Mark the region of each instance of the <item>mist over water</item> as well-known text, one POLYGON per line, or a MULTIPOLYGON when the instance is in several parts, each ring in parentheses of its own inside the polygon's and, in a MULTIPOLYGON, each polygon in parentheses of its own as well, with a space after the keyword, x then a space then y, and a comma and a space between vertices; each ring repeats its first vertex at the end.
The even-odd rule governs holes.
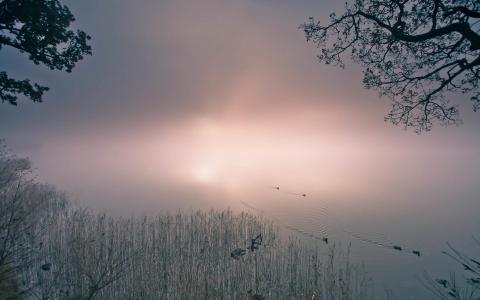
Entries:
MULTIPOLYGON (((391 289, 402 299, 434 299, 419 282, 425 271, 445 277, 458 266, 441 253, 448 242, 468 252, 473 246, 471 236, 479 233, 480 120, 463 105, 464 126, 435 129, 429 134, 417 135, 382 122, 390 102, 362 88, 360 69, 352 64, 341 70, 318 64, 315 58, 316 51, 307 45, 298 26, 312 15, 322 18, 341 6, 336 1, 156 1, 91 1, 66 1, 85 30, 93 36, 94 55, 68 76, 38 69, 32 78, 52 87, 46 102, 39 105, 24 102, 19 109, 5 106, 0 107, 1 133, 14 153, 30 157, 41 181, 56 185, 81 205, 122 215, 182 210, 227 208, 261 214, 241 204, 242 200, 274 219, 285 235, 292 234, 324 248, 325 244, 288 229, 287 225, 346 246, 350 244, 353 261, 364 262, 374 281, 381 300, 385 289, 391 289), (421 251, 421 257, 363 241, 350 233, 375 241, 421 251)), ((0 58, 19 75, 30 71, 20 58, 7 51, 1 51, 0 58)))
MULTIPOLYGON (((159 211, 165 211, 224 208, 265 215, 274 219, 285 235, 295 235, 307 243, 317 243, 319 247, 327 247, 322 243, 285 227, 291 226, 319 237, 328 236, 330 243, 351 244, 351 255, 355 262, 363 262, 373 278, 378 295, 383 296, 385 288, 392 290, 404 299, 434 299, 419 282, 425 271, 445 278, 451 270, 459 270, 457 265, 441 254, 448 241, 459 248, 468 250, 472 248, 471 236, 477 232, 479 222, 476 213, 479 209, 475 196, 479 189, 475 184, 477 169, 474 149, 457 150, 421 148, 405 149, 398 145, 375 147, 357 141, 338 145, 332 145, 309 136, 298 137, 292 133, 303 130, 295 128, 282 128, 278 123, 262 133, 262 126, 246 122, 250 127, 242 131, 231 125, 215 125, 202 120, 184 128, 175 127, 173 133, 163 132, 158 134, 158 140, 136 138, 142 147, 132 146, 130 139, 107 140, 85 145, 75 142, 56 145, 45 149, 42 158, 32 157, 42 179, 58 184, 83 205, 124 215, 135 213, 154 214, 159 211), (350 233, 384 244, 419 250, 421 257, 362 241, 350 233), (65 172, 54 173, 60 166, 69 166, 65 172), (249 204, 263 212, 248 209, 241 201, 249 204), (452 153, 463 153, 461 159, 452 153)), ((427 143, 420 138, 415 137, 420 145, 427 143)))

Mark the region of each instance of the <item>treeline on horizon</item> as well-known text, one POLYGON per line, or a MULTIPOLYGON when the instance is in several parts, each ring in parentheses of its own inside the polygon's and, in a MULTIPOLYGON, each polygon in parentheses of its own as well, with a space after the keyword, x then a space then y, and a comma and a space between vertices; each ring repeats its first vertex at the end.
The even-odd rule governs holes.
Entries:
POLYGON ((277 227, 267 218, 244 213, 234 213, 230 210, 186 213, 160 213, 156 216, 116 217, 72 205, 64 194, 53 187, 36 181, 28 159, 19 158, 9 153, 2 141, 0 152, 0 300, 13 299, 270 299, 372 299, 371 282, 363 267, 351 264, 348 252, 332 245, 325 256, 325 246, 318 248, 293 238, 281 239, 277 227), (254 251, 247 249, 250 242, 260 234, 263 240, 254 251), (232 258, 232 251, 239 248, 247 250, 243 256, 232 258))

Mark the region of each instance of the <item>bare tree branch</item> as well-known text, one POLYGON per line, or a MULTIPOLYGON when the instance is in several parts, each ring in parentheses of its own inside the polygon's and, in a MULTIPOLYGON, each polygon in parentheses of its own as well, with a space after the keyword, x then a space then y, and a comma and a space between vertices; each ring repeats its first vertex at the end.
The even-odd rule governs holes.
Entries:
POLYGON ((347 5, 343 14, 337 17, 335 13, 330 14, 330 22, 324 25, 312 18, 301 26, 305 33, 307 41, 315 43, 320 49, 319 59, 327 64, 332 64, 343 67, 345 58, 349 53, 351 59, 364 67, 364 84, 366 88, 375 89, 393 101, 392 110, 384 119, 395 124, 403 124, 405 128, 413 127, 418 132, 430 130, 435 120, 443 125, 462 123, 457 106, 449 103, 446 93, 461 93, 470 95, 475 111, 480 105, 478 88, 480 80, 480 34, 469 18, 475 18, 480 11, 480 3, 466 0, 453 2, 441 0, 389 0, 385 1, 367 0, 357 0, 351 5, 347 5))

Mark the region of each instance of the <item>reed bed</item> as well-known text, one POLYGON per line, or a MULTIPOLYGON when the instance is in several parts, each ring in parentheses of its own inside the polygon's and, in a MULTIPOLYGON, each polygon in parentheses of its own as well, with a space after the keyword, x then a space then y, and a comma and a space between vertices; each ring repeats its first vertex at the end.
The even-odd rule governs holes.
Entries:
POLYGON ((243 213, 236 214, 229 210, 170 214, 166 213, 151 217, 116 217, 75 208, 65 208, 61 205, 51 206, 35 226, 42 232, 31 247, 35 256, 31 264, 25 265, 19 273, 21 286, 28 291, 28 298, 37 299, 323 299, 332 300, 336 299, 355 300, 371 299, 369 278, 363 269, 350 263, 348 251, 343 252, 337 247, 331 246, 326 256, 321 254, 325 252, 325 245, 310 246, 293 237, 281 241, 278 229, 272 222, 264 217, 243 213), (255 252, 249 251, 237 261, 229 255, 235 248, 247 248, 252 238, 260 234, 263 238, 262 244, 255 252))

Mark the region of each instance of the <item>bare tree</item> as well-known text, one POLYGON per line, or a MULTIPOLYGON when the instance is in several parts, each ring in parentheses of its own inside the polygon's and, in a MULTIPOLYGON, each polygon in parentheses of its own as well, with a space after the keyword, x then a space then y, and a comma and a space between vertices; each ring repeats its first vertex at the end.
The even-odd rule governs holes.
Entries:
POLYGON ((70 235, 71 240, 64 251, 68 250, 68 267, 74 269, 81 276, 76 280, 76 284, 80 284, 80 288, 76 289, 78 298, 90 300, 93 299, 105 288, 125 276, 129 273, 129 268, 138 251, 129 252, 133 247, 127 248, 125 241, 119 238, 119 234, 125 226, 121 219, 117 220, 104 214, 92 214, 84 210, 79 210, 74 215, 72 227, 76 229, 70 235))
POLYGON ((384 119, 395 124, 402 124, 405 128, 412 127, 418 132, 431 130, 434 120, 444 125, 461 123, 457 106, 449 102, 446 96, 447 92, 470 94, 474 111, 480 109, 480 93, 479 89, 480 77, 480 2, 475 0, 357 0, 352 4, 346 4, 344 12, 339 16, 331 13, 329 23, 324 25, 312 18, 302 26, 308 41, 315 43, 322 51, 317 57, 325 63, 344 67, 344 60, 347 55, 364 67, 364 76, 363 83, 366 88, 378 90, 380 94, 390 97, 393 102, 392 110, 384 119))
POLYGON ((43 204, 43 198, 34 196, 38 191, 38 187, 29 179, 30 164, 28 159, 18 158, 8 153, 3 142, 0 139, 0 288, 0 295, 7 295, 6 298, 12 297, 14 298, 24 292, 19 286, 16 278, 22 267, 31 263, 31 239, 34 235, 36 224, 35 214, 43 204))
POLYGON ((30 212, 23 204, 21 200, 21 194, 25 189, 25 185, 23 179, 28 172, 30 165, 27 160, 19 159, 9 154, 3 142, 0 139, 0 294, 0 298, 16 297, 20 292, 16 279, 16 273, 19 266, 14 260, 14 256, 20 253, 27 256, 25 246, 21 241, 21 237, 28 227, 23 223, 28 216, 30 212))
POLYGON ((40 268, 41 259, 41 250, 46 233, 44 224, 48 214, 59 212, 52 209, 55 204, 64 208, 65 200, 64 196, 51 186, 37 183, 31 173, 30 163, 28 159, 16 157, 7 150, 4 142, 0 139, 0 299, 15 299, 30 292, 30 291, 41 282, 20 280, 25 272, 33 266, 40 268))

